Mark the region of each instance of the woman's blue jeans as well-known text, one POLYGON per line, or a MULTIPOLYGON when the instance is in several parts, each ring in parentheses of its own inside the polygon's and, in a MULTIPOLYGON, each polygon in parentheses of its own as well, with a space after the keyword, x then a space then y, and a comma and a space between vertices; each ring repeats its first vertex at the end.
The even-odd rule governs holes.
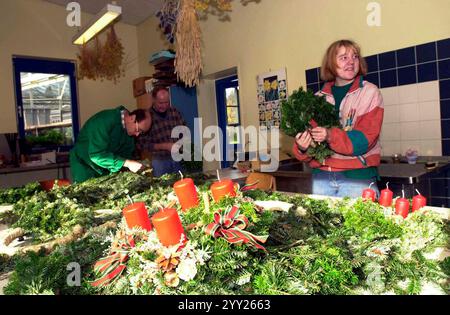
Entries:
POLYGON ((378 188, 376 184, 376 179, 353 179, 345 177, 342 173, 338 172, 324 172, 313 174, 313 183, 312 192, 313 194, 337 197, 347 197, 354 198, 361 197, 364 189, 368 188, 373 181, 375 183, 371 187, 376 193, 377 197, 379 196, 379 192, 378 188))
POLYGON ((179 162, 176 162, 172 160, 164 160, 152 159, 153 176, 158 177, 159 177, 165 174, 176 173, 178 173, 178 171, 182 171, 182 168, 179 162))

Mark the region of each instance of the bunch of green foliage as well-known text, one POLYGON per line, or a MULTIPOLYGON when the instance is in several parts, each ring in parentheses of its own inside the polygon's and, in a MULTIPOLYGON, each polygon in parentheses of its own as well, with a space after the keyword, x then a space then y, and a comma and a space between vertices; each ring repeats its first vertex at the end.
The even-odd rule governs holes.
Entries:
MULTIPOLYGON (((314 120, 319 126, 327 128, 336 127, 340 127, 340 125, 335 108, 322 97, 315 96, 312 91, 303 91, 302 86, 300 89, 295 91, 289 98, 281 103, 281 111, 282 117, 281 124, 281 128, 285 133, 286 135, 294 137, 299 133, 309 130, 312 127, 310 121, 314 120)), ((307 154, 320 162, 334 153, 329 148, 326 142, 314 143, 308 148, 307 154)))
POLYGON ((35 240, 45 241, 57 237, 61 237, 71 232, 73 227, 77 225, 85 226, 91 226, 93 221, 93 213, 91 209, 82 207, 73 200, 65 197, 50 199, 48 194, 41 192, 26 200, 20 200, 14 205, 13 212, 18 218, 18 221, 13 224, 13 227, 19 227, 25 230, 26 233, 31 233, 35 240))
MULTIPOLYGON (((150 211, 156 211, 157 207, 151 207, 155 203, 162 205, 167 203, 167 194, 172 191, 173 184, 178 180, 178 174, 167 175, 159 178, 154 178, 129 172, 122 172, 103 177, 91 179, 82 183, 64 187, 56 187, 48 192, 43 192, 38 183, 29 184, 22 188, 0 190, 0 195, 6 204, 14 204, 13 213, 17 220, 12 227, 19 227, 32 234, 36 241, 42 241, 57 237, 63 236, 71 232, 74 226, 79 225, 88 228, 95 225, 94 216, 94 210, 101 209, 114 209, 119 211, 130 202, 129 196, 134 201, 142 201, 150 205, 150 211)), ((200 184, 205 179, 201 173, 193 178, 200 184)))
POLYGON ((282 252, 268 260, 260 267, 260 273, 255 277, 254 281, 255 293, 260 294, 342 294, 351 293, 351 291, 359 281, 358 277, 354 272, 351 263, 347 258, 345 251, 338 247, 328 246, 324 244, 313 244, 292 248, 286 252, 282 252))
POLYGON ((92 290, 89 284, 84 280, 91 272, 92 262, 98 259, 108 247, 103 241, 96 237, 89 237, 59 247, 48 256, 43 252, 36 253, 30 252, 14 256, 11 262, 15 265, 15 270, 4 290, 5 294, 9 295, 38 294, 64 294, 68 295, 79 294, 90 294, 92 290), (68 274, 72 271, 68 271, 68 266, 71 262, 79 264, 81 273, 82 281, 81 286, 70 286, 67 282, 68 274))
POLYGON ((27 198, 33 195, 38 192, 42 191, 42 189, 39 183, 35 182, 27 184, 23 187, 17 188, 11 188, 0 190, 0 205, 3 204, 9 204, 11 205, 19 201, 19 200, 27 198))
POLYGON ((59 145, 64 143, 64 135, 60 132, 56 130, 53 129, 42 133, 42 134, 37 136, 33 135, 29 135, 26 137, 26 141, 31 145, 59 145))

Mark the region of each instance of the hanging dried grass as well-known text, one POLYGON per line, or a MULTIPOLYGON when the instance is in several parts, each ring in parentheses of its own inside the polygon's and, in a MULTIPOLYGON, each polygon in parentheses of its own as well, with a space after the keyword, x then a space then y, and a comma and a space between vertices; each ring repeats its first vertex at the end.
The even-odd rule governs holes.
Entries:
POLYGON ((194 0, 181 0, 181 8, 177 19, 176 42, 176 48, 175 69, 178 79, 185 83, 189 87, 196 86, 199 82, 200 74, 203 68, 201 54, 201 32, 196 13, 195 4, 194 0))
POLYGON ((231 0, 217 0, 213 1, 209 0, 195 0, 195 6, 197 10, 201 11, 205 11, 212 7, 214 7, 219 10, 224 11, 231 11, 232 7, 231 0))
POLYGON ((100 55, 99 61, 101 70, 100 72, 102 78, 113 81, 116 83, 121 76, 125 76, 125 70, 123 66, 124 50, 123 46, 118 38, 113 25, 107 35, 107 39, 104 45, 101 50, 100 55))
POLYGON ((115 84, 120 77, 125 75, 125 70, 123 66, 124 49, 115 32, 114 27, 111 27, 110 31, 107 35, 107 39, 104 45, 102 45, 98 36, 97 36, 91 45, 92 46, 84 45, 80 48, 80 52, 77 56, 79 63, 79 78, 82 79, 86 78, 94 81, 98 79, 105 80, 103 79, 114 81, 115 84))
POLYGON ((80 54, 77 56, 79 61, 79 75, 80 79, 88 78, 87 79, 95 80, 97 76, 96 75, 97 62, 96 61, 96 52, 95 47, 90 47, 85 43, 80 49, 80 54))

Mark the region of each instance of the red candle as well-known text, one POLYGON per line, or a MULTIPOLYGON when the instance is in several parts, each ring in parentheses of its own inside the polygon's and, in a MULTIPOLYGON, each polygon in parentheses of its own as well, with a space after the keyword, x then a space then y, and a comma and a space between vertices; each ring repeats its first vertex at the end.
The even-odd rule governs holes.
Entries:
POLYGON ((389 183, 386 184, 387 187, 380 192, 379 204, 382 206, 386 207, 390 207, 392 204, 393 196, 393 192, 389 189, 388 185, 389 183))
POLYGON ((156 230, 158 238, 162 244, 166 247, 176 245, 180 243, 181 236, 185 233, 178 214, 176 210, 172 208, 166 208, 168 209, 163 209, 154 215, 152 217, 152 222, 156 230))
POLYGON ((404 198, 399 198, 396 200, 395 209, 395 213, 402 216, 405 218, 407 217, 409 213, 409 209, 410 205, 408 200, 404 198))
POLYGON ((212 194, 215 201, 217 202, 224 197, 227 196, 235 197, 236 193, 235 186, 232 180, 228 179, 224 179, 216 182, 212 184, 211 189, 212 194))
POLYGON ((369 200, 375 201, 376 197, 375 198, 376 194, 375 191, 371 189, 365 189, 362 194, 362 198, 366 200, 367 200, 371 199, 369 200))
POLYGON ((417 190, 416 190, 419 194, 413 197, 412 204, 412 210, 413 212, 420 209, 421 208, 426 206, 426 198, 420 194, 421 193, 417 190))
POLYGON ((369 200, 369 199, 375 202, 376 196, 376 195, 375 191, 370 188, 374 183, 371 183, 367 189, 363 190, 362 197, 365 200, 369 200))
POLYGON ((197 191, 193 181, 190 177, 176 182, 174 185, 174 189, 176 196, 177 194, 178 199, 183 211, 186 211, 191 208, 196 207, 199 203, 199 199, 197 191))
POLYGON ((145 208, 145 203, 141 202, 137 202, 127 206, 123 210, 123 214, 126 220, 128 227, 131 229, 135 227, 140 227, 148 231, 152 231, 152 228, 146 207, 145 208))

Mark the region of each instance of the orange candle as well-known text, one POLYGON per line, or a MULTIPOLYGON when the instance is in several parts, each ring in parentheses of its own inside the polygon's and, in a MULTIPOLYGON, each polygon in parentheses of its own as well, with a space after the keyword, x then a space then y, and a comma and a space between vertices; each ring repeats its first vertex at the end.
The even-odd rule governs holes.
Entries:
POLYGON ((199 203, 199 199, 197 191, 193 181, 191 178, 187 178, 177 181, 174 185, 174 189, 176 196, 177 194, 178 199, 183 211, 186 211, 191 208, 196 207, 199 203))
POLYGON ((157 213, 152 217, 152 222, 156 230, 158 238, 162 244, 166 247, 176 245, 180 243, 181 236, 185 233, 180 219, 176 210, 172 208, 167 209, 163 209, 157 213))
POLYGON ((131 229, 135 227, 140 227, 148 231, 152 231, 152 228, 148 214, 147 210, 143 202, 139 202, 126 206, 123 210, 123 214, 126 220, 128 227, 131 229))
POLYGON ((234 197, 236 196, 236 192, 234 184, 232 180, 228 179, 224 179, 216 182, 211 185, 211 190, 213 197, 216 202, 220 201, 223 197, 228 196, 234 197))

